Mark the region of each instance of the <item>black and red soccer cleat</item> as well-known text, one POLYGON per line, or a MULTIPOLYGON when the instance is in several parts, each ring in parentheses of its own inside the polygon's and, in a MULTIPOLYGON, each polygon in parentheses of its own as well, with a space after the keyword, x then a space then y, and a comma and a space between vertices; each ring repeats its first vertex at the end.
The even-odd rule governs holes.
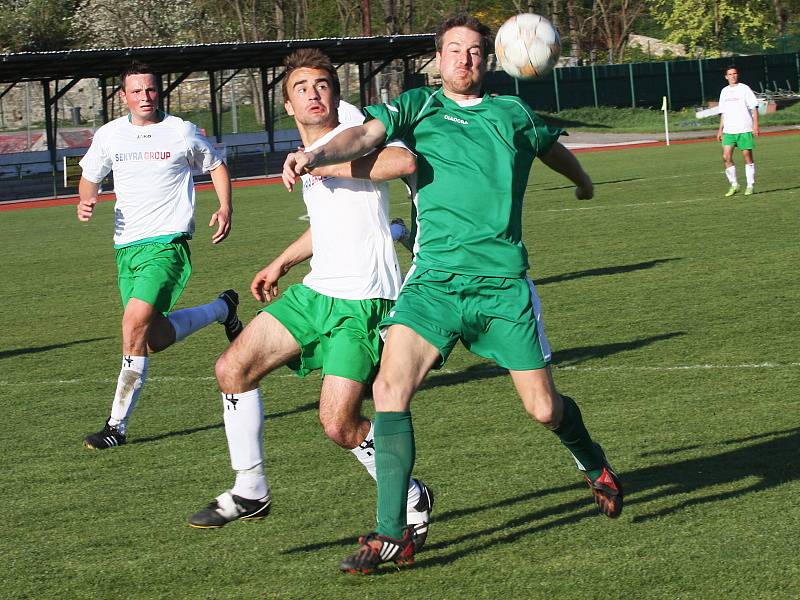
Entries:
MULTIPOLYGON (((617 518, 621 513, 623 508, 624 494, 620 479, 606 459, 603 452, 603 467, 600 476, 593 481, 584 474, 584 478, 591 490, 595 503, 601 513, 611 518, 617 518)), ((598 448, 602 454, 602 449, 598 448)))
POLYGON ((396 539, 373 532, 359 538, 358 542, 362 545, 357 552, 345 558, 340 564, 340 569, 344 572, 356 574, 368 574, 376 572, 381 564, 391 562, 399 566, 411 565, 414 561, 414 555, 413 528, 408 527, 404 530, 402 539, 396 539))

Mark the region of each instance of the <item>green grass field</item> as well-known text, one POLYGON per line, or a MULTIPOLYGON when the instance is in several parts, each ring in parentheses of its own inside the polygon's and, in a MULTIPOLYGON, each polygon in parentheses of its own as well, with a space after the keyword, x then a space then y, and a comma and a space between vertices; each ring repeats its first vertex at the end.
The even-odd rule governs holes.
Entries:
MULTIPOLYGON (((595 200, 577 203, 566 181, 536 164, 525 205, 526 240, 544 309, 558 387, 578 400, 588 425, 622 475, 628 496, 624 514, 616 522, 596 514, 588 492, 556 438, 526 417, 507 375, 460 348, 441 372, 433 373, 413 403, 417 443, 416 473, 437 491, 436 510, 427 546, 412 569, 364 577, 338 574, 337 563, 374 523, 374 485, 353 457, 324 438, 316 418, 319 377, 299 380, 283 369, 264 380, 266 457, 274 501, 273 513, 261 523, 236 522, 218 530, 191 530, 185 519, 232 483, 213 365, 226 343, 221 327, 212 326, 156 356, 125 447, 101 453, 82 449, 82 436, 99 428, 107 414, 119 367, 119 309, 112 246, 112 203, 101 204, 92 223, 78 224, 71 206, 0 213, 3 257, 0 375, 4 524, 0 544, 3 598, 338 599, 595 599, 798 598, 800 587, 796 532, 800 531, 799 422, 800 172, 797 168, 798 135, 759 138, 757 195, 727 199, 718 146, 712 142, 579 155, 597 183, 595 200)), ((234 231, 225 243, 212 247, 205 226, 215 203, 208 192, 200 194, 193 277, 179 307, 205 302, 229 286, 245 292, 253 274, 305 228, 300 196, 273 186, 236 189, 234 231)), ((408 218, 409 206, 397 186, 392 214, 408 218)), ((259 307, 248 294, 241 307, 246 317, 259 307)), ((306 269, 297 267, 285 282, 299 282, 306 269)))

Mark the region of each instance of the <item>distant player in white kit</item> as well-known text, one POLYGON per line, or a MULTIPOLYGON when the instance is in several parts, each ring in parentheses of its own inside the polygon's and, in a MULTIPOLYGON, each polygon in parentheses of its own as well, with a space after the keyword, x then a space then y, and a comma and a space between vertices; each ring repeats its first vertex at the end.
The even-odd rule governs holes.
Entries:
MULTIPOLYGON (((236 482, 188 521, 195 528, 221 527, 233 520, 265 518, 271 507, 271 494, 263 466, 262 430, 263 409, 259 383, 269 373, 286 364, 302 377, 319 368, 324 376, 319 403, 319 417, 327 437, 352 452, 372 477, 376 478, 372 423, 360 414, 362 398, 377 368, 381 344, 378 322, 390 311, 402 283, 390 229, 387 185, 383 181, 412 174, 417 166, 414 155, 403 145, 391 144, 353 162, 311 171, 302 176, 303 194, 311 227, 254 277, 250 290, 259 302, 271 301, 216 362, 216 374, 222 396, 225 430, 236 482), (311 258, 311 270, 300 285, 292 285, 278 299, 278 280, 295 265, 311 258)), ((361 113, 346 116, 350 122, 340 124, 336 110, 340 97, 339 80, 330 59, 317 49, 300 49, 287 58, 283 89, 286 111, 295 118, 305 148, 313 148, 326 142, 336 134, 363 121, 361 113)), ((407 516, 418 550, 425 542, 433 497, 427 485, 412 478, 408 483, 407 516)))
POLYGON ((758 102, 751 88, 743 83, 739 83, 738 69, 734 66, 726 68, 725 75, 728 85, 722 89, 719 100, 721 116, 717 139, 721 141, 723 146, 723 160, 725 167, 725 175, 731 185, 725 197, 733 196, 739 189, 733 157, 733 148, 738 147, 742 152, 745 164, 746 186, 745 195, 752 195, 754 191, 755 177, 755 167, 753 155, 754 137, 759 135, 758 114, 758 102))
POLYGON ((232 212, 230 176, 223 159, 193 124, 159 111, 155 72, 148 65, 134 63, 121 74, 120 99, 129 108, 129 115, 111 121, 97 130, 87 153, 80 162, 83 171, 79 186, 78 220, 87 222, 93 215, 101 180, 113 170, 116 200, 114 242, 118 272, 118 281, 124 312, 122 321, 123 359, 109 418, 102 430, 84 437, 84 446, 93 449, 108 449, 126 443, 128 420, 136 404, 147 375, 150 352, 158 352, 213 322, 223 323, 228 339, 232 341, 244 328, 237 315, 238 296, 234 290, 223 291, 217 299, 205 305, 169 312, 180 297, 192 271, 188 242, 194 231, 195 196, 192 169, 197 168, 210 173, 220 205, 208 225, 217 227, 211 243, 222 242, 230 233, 232 212))

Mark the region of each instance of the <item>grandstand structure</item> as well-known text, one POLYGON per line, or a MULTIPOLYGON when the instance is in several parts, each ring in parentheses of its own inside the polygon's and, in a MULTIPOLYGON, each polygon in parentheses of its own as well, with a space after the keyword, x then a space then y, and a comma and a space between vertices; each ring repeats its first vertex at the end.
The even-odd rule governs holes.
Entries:
POLYGON ((59 190, 56 138, 58 131, 58 101, 82 79, 97 78, 102 96, 101 114, 104 123, 109 120, 108 103, 118 88, 117 75, 132 61, 146 62, 160 73, 160 100, 163 105, 174 90, 193 73, 204 72, 208 73, 209 93, 213 132, 208 132, 220 142, 221 134, 216 103, 218 91, 243 69, 257 70, 261 76, 264 112, 264 141, 269 152, 276 151, 273 118, 269 113, 276 87, 283 78, 282 62, 287 55, 300 48, 318 48, 327 54, 337 66, 352 64, 358 65, 360 98, 362 106, 370 102, 368 89, 375 76, 391 63, 402 61, 405 87, 410 87, 415 74, 412 59, 434 54, 435 46, 433 33, 389 36, 203 44, 195 45, 56 51, 4 54, 0 56, 0 99, 16 86, 25 82, 37 82, 41 87, 45 111, 46 144, 52 178, 52 196, 68 190, 59 190), (231 73, 223 78, 218 75, 223 72, 231 73), (165 86, 164 79, 168 74, 170 78, 165 86))

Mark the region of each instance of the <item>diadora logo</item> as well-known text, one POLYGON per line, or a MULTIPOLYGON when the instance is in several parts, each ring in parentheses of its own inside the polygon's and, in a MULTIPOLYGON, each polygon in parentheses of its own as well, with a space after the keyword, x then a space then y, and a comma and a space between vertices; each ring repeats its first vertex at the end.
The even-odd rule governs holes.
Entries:
POLYGON ((137 137, 137 139, 147 139, 152 138, 152 134, 138 134, 137 137))
POLYGON ((455 117, 445 114, 444 117, 447 120, 460 124, 465 125, 469 125, 468 121, 455 117))
POLYGON ((224 394, 224 400, 231 405, 226 407, 229 410, 236 410, 236 405, 239 400, 234 394, 228 394, 224 394))

